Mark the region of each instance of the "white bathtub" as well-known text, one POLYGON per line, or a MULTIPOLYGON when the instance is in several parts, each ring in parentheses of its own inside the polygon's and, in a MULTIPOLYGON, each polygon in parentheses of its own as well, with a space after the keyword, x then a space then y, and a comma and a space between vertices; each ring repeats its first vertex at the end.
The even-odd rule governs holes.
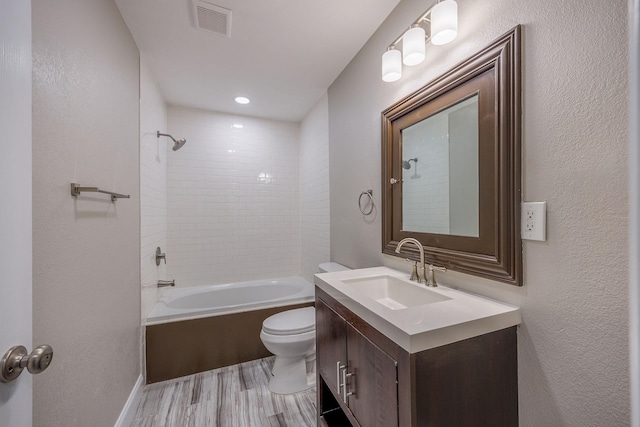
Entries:
POLYGON ((159 301, 154 307, 147 318, 146 325, 152 325, 182 320, 193 319, 273 307, 312 302, 314 298, 314 286, 303 278, 298 276, 282 278, 250 281, 218 285, 166 289, 159 301))

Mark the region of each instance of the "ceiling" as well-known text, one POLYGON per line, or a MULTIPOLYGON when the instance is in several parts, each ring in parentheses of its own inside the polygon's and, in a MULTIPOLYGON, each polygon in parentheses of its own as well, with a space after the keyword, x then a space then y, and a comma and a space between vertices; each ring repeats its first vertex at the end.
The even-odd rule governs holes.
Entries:
POLYGON ((136 42, 162 93, 169 104, 229 113, 289 121, 300 122, 397 4, 400 0, 325 0, 321 1, 289 0, 207 0, 207 2, 232 11, 230 37, 194 27, 195 15, 193 11, 193 0, 115 0, 136 42), (234 103, 235 96, 246 96, 252 100, 247 106, 234 103))

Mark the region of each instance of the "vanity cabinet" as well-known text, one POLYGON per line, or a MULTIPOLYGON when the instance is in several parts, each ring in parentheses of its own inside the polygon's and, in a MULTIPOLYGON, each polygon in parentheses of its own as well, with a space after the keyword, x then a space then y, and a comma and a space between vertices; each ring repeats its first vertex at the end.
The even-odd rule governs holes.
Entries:
MULTIPOLYGON (((359 425, 375 427, 398 426, 397 407, 397 361, 373 343, 320 300, 316 304, 317 323, 323 326, 317 330, 317 365, 319 374, 335 399, 340 400, 349 417, 355 419, 359 425)), ((330 399, 333 407, 328 409, 335 410, 337 401, 330 399)))
POLYGON ((448 427, 509 427, 518 425, 517 394, 517 343, 515 326, 414 353, 410 353, 387 337, 316 285, 317 392, 318 426, 389 427, 425 427, 429 426, 448 427))

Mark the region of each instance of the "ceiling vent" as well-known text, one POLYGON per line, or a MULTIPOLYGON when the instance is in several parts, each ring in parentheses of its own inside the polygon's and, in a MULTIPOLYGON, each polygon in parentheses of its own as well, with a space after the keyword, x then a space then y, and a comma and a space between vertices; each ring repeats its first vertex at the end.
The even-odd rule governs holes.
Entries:
POLYGON ((222 35, 227 37, 231 37, 231 10, 199 0, 193 0, 195 23, 197 28, 222 35))

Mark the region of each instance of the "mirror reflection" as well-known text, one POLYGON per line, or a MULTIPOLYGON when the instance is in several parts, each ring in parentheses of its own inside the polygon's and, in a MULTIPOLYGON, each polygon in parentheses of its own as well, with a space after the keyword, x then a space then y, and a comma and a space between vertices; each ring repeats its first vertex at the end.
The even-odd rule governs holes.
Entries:
POLYGON ((478 97, 477 93, 472 96, 418 122, 401 130, 402 186, 402 231, 474 237, 479 237, 479 218, 478 97))

